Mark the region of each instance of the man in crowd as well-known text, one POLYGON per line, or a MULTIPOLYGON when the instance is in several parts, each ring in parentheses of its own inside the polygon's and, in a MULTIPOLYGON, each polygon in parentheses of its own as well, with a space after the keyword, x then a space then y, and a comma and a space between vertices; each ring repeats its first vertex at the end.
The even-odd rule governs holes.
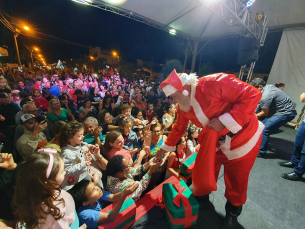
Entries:
POLYGON ((99 127, 97 119, 93 117, 89 117, 84 120, 85 134, 83 141, 89 144, 97 144, 100 146, 101 146, 101 142, 105 140, 103 137, 102 133, 102 129, 103 128, 99 127))
MULTIPOLYGON (((278 166, 279 165, 283 167, 294 168, 294 171, 289 173, 285 173, 281 175, 282 178, 294 181, 298 181, 302 180, 302 177, 305 172, 305 116, 296 134, 296 136, 294 144, 293 154, 289 162, 278 162, 278 166)), ((305 101, 305 92, 300 95, 300 101, 304 103, 305 101)))
POLYGON ((229 75, 222 73, 215 74, 203 77, 198 80, 196 74, 177 74, 175 69, 160 85, 166 95, 172 97, 174 103, 178 102, 179 104, 176 121, 164 144, 162 145, 160 150, 156 153, 156 157, 160 159, 165 152, 174 152, 176 149, 176 144, 182 137, 190 121, 199 127, 203 128, 198 137, 198 142, 201 146, 197 156, 195 166, 192 173, 193 187, 193 194, 196 196, 205 196, 197 200, 208 201, 208 194, 217 189, 216 180, 218 176, 221 165, 224 165, 224 177, 226 188, 225 195, 227 202, 225 207, 226 213, 224 224, 224 228, 230 228, 237 224, 237 218, 242 210, 242 205, 246 203, 247 195, 248 177, 256 158, 260 145, 263 126, 258 120, 254 112, 257 105, 261 97, 260 91, 253 87, 239 80, 233 75, 229 75))
POLYGON ((18 80, 18 86, 20 87, 16 88, 20 91, 26 92, 27 94, 31 94, 30 93, 29 89, 26 88, 24 82, 20 80, 19 82, 18 80))
MULTIPOLYGON (((24 114, 31 114, 35 116, 36 118, 41 115, 39 115, 38 110, 35 105, 36 104, 24 104, 22 108, 23 109, 23 113, 21 116, 24 114)), ((24 133, 24 127, 23 129, 20 123, 16 128, 15 131, 14 139, 13 144, 15 148, 16 146, 17 141, 24 133)), ((43 131, 44 135, 45 135, 48 142, 53 138, 51 129, 51 125, 50 120, 47 119, 47 126, 43 131)), ((18 124, 20 121, 19 119, 18 124)))
POLYGON ((5 89, 4 93, 1 93, 0 96, 0 100, 1 104, 0 108, 2 117, 0 121, 0 131, 5 134, 9 126, 14 125, 15 125, 15 120, 14 118, 16 114, 20 111, 20 108, 17 103, 14 102, 9 94, 11 93, 11 90, 7 89, 5 89))
POLYGON ((266 85, 265 81, 259 78, 256 78, 249 83, 262 92, 262 97, 255 112, 258 119, 262 121, 265 126, 264 130, 262 134, 262 141, 259 152, 260 157, 266 158, 270 133, 272 131, 278 130, 282 126, 288 122, 294 119, 297 113, 289 97, 281 90, 273 85, 266 85))
POLYGON ((35 150, 44 147, 48 143, 44 134, 43 135, 43 131, 47 126, 47 125, 46 121, 42 121, 38 124, 36 117, 32 114, 24 114, 21 118, 20 123, 22 127, 23 129, 24 127, 24 133, 17 141, 17 150, 20 154, 23 159, 34 153, 35 150))
POLYGON ((77 99, 77 109, 78 109, 84 105, 84 100, 87 98, 84 94, 82 90, 78 89, 76 89, 74 95, 76 95, 77 99))

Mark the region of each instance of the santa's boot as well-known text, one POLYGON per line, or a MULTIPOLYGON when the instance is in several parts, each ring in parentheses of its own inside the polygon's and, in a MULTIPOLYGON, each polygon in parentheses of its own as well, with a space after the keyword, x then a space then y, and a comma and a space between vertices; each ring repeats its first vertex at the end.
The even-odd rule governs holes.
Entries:
POLYGON ((231 204, 231 203, 227 201, 225 208, 226 212, 226 214, 223 225, 222 229, 236 228, 236 227, 238 224, 237 217, 241 214, 242 210, 242 205, 240 206, 235 206, 231 204))

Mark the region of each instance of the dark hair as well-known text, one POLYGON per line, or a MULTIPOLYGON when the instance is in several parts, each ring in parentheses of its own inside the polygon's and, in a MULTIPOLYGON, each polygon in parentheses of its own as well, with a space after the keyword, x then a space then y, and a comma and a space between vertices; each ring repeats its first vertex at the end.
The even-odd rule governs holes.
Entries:
POLYGON ((260 85, 264 86, 263 87, 267 84, 266 83, 263 79, 260 78, 256 78, 252 80, 249 84, 255 87, 255 88, 259 88, 260 85))
POLYGON ((76 132, 77 132, 82 129, 83 129, 83 125, 81 123, 74 121, 73 121, 64 125, 61 129, 60 147, 64 147, 68 145, 70 140, 72 139, 76 132))
POLYGON ((131 114, 135 119, 139 113, 142 112, 139 108, 135 107, 133 107, 131 111, 131 114))
POLYGON ((124 158, 122 155, 117 155, 115 156, 114 156, 109 160, 107 165, 106 170, 108 176, 112 176, 115 177, 115 176, 118 172, 122 172, 124 168, 122 162, 124 158))
POLYGON ((102 110, 104 111, 100 111, 98 114, 97 119, 99 123, 99 125, 104 124, 105 123, 104 118, 105 120, 105 116, 108 112, 109 114, 111 113, 107 110, 102 110))
POLYGON ((140 86, 138 84, 134 84, 133 86, 133 90, 134 89, 138 87, 140 90, 140 86))
POLYGON ((37 91, 41 94, 40 90, 38 89, 34 89, 33 92, 34 95, 35 91, 37 91))
POLYGON ((46 172, 49 165, 50 157, 44 153, 34 153, 26 158, 26 160, 19 164, 16 170, 17 171, 16 182, 16 187, 13 200, 14 212, 20 222, 24 222, 28 229, 38 226, 41 220, 44 219, 42 213, 50 214, 57 220, 62 218, 65 216, 59 210, 57 201, 65 206, 65 200, 57 194, 61 192, 60 188, 55 180, 59 170, 59 162, 60 160, 58 155, 54 153, 54 160, 52 169, 49 178, 46 178, 46 172), (47 208, 46 210, 42 210, 42 202, 47 208))
POLYGON ((30 95, 29 96, 26 92, 20 91, 18 94, 21 99, 24 99, 29 97, 30 95))
POLYGON ((285 86, 285 84, 283 83, 276 83, 274 86, 278 87, 277 88, 285 86))
POLYGON ((106 100, 110 98, 111 99, 110 103, 112 103, 112 96, 110 95, 105 95, 104 99, 103 100, 103 104, 105 104, 106 100))
POLYGON ((85 109, 85 105, 89 100, 90 102, 92 101, 88 98, 87 98, 85 99, 84 100, 83 106, 85 109))
POLYGON ((33 100, 29 98, 25 98, 21 100, 20 102, 20 106, 22 109, 24 104, 25 105, 28 101, 32 101, 33 100))
POLYGON ((181 137, 176 144, 176 146, 180 145, 182 141, 183 137, 181 137))
POLYGON ((197 130, 199 129, 195 126, 191 125, 188 129, 187 132, 188 130, 188 140, 194 140, 191 135, 197 130))
POLYGON ((86 191, 90 182, 89 180, 83 179, 83 180, 77 183, 68 191, 71 195, 73 198, 75 203, 76 211, 82 206, 82 204, 88 200, 86 195, 86 191))
POLYGON ((59 95, 58 99, 59 97, 59 101, 62 101, 66 99, 66 96, 62 94, 63 95, 59 95))
POLYGON ((175 104, 170 104, 166 103, 165 106, 165 110, 168 114, 169 110, 169 109, 173 108, 173 105, 175 104))
POLYGON ((107 153, 108 152, 112 149, 112 147, 109 143, 113 143, 118 137, 122 135, 121 133, 115 130, 111 130, 113 131, 108 132, 106 135, 104 146, 104 147, 107 153))
POLYGON ((52 124, 52 134, 55 138, 55 135, 60 134, 60 132, 61 128, 67 123, 64 121, 60 121, 62 120, 58 121, 52 124))

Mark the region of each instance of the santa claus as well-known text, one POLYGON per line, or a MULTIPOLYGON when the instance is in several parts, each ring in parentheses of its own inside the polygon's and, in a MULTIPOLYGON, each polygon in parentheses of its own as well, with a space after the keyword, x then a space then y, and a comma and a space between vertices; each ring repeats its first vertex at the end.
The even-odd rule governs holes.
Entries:
POLYGON ((197 126, 203 128, 198 137, 198 142, 201 146, 197 156, 195 166, 192 174, 193 186, 193 194, 196 196, 206 196, 217 189, 216 183, 221 165, 224 165, 224 179, 226 187, 225 194, 227 201, 225 208, 226 210, 225 227, 233 226, 242 210, 242 205, 246 202, 247 196, 247 190, 249 174, 255 161, 261 142, 261 134, 264 127, 258 120, 254 112, 261 97, 261 92, 252 86, 236 78, 235 75, 220 73, 209 75, 199 79, 193 74, 177 73, 175 69, 160 85, 166 95, 172 97, 173 101, 179 103, 176 121, 166 141, 156 155, 160 159, 165 152, 170 152, 175 151, 175 145, 184 133, 188 125, 189 120, 197 126))

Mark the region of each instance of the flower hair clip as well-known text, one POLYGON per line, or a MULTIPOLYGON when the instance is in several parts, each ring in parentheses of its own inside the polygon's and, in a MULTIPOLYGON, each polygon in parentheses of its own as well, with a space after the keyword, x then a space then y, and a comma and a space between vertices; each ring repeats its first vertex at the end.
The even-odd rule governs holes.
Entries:
POLYGON ((58 153, 57 152, 57 150, 50 148, 44 148, 40 149, 36 152, 40 152, 41 154, 41 152, 45 153, 49 155, 50 159, 46 174, 46 178, 48 178, 50 174, 53 167, 54 161, 54 154, 58 153))

